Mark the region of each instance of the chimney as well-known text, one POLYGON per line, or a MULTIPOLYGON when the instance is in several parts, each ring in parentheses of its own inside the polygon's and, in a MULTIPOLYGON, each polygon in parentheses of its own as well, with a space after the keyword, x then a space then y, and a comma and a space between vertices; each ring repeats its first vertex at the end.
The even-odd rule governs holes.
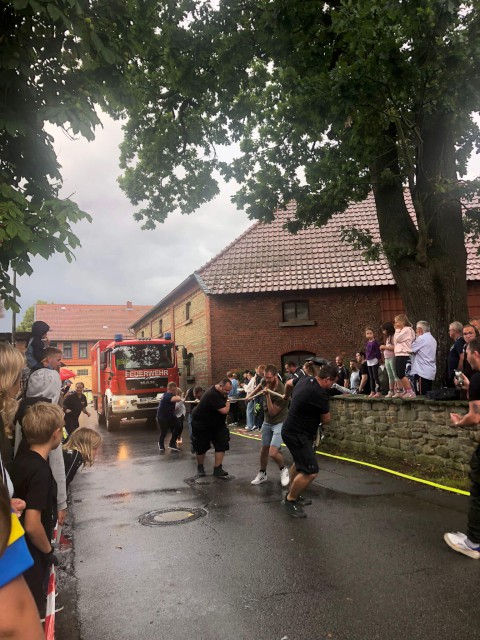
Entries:
POLYGON ((129 310, 133 310, 133 306, 131 301, 127 301, 126 304, 126 309, 129 310))

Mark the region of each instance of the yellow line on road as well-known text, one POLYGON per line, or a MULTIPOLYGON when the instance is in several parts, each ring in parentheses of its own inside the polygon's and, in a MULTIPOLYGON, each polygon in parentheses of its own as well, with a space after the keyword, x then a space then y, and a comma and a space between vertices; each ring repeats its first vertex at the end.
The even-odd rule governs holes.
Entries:
MULTIPOLYGON (((456 494, 469 496, 470 492, 440 484, 413 476, 408 475, 400 472, 370 463, 331 454, 317 450, 316 454, 335 459, 368 467, 375 469, 400 477, 446 491, 456 493, 456 494)), ((249 439, 258 440, 260 439, 258 437, 231 431, 235 435, 249 439)))

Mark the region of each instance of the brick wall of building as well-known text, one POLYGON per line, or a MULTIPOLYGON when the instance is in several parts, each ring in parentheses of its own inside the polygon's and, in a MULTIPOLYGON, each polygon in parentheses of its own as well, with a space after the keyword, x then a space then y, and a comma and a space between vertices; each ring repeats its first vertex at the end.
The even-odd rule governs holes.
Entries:
MULTIPOLYGON (((177 345, 183 345, 190 356, 190 377, 187 373, 185 366, 182 371, 181 384, 182 388, 186 388, 192 384, 204 386, 209 382, 208 370, 207 331, 206 296, 198 286, 189 290, 181 297, 177 298, 173 307, 175 341, 177 345), (190 306, 187 314, 187 305, 190 306)), ((181 351, 179 351, 179 364, 181 364, 181 351)))
POLYGON ((166 304, 153 312, 136 330, 136 337, 160 337, 166 332, 171 332, 179 349, 177 355, 180 372, 180 384, 184 390, 193 384, 206 386, 209 381, 209 352, 207 346, 208 327, 207 322, 207 298, 197 283, 189 283, 171 300, 167 300, 166 304), (182 359, 181 347, 185 347, 189 356, 189 367, 184 366, 182 359))
POLYGON ((340 353, 348 359, 365 343, 364 327, 371 324, 376 327, 382 322, 381 311, 381 288, 362 289, 358 288, 303 292, 275 293, 227 296, 210 296, 210 306, 212 345, 212 381, 220 379, 229 369, 240 370, 251 368, 260 363, 271 363, 281 366, 283 355, 296 351, 314 353, 320 356, 332 359, 340 353), (316 323, 312 326, 279 326, 283 321, 281 304, 288 301, 309 301, 309 318, 316 323))

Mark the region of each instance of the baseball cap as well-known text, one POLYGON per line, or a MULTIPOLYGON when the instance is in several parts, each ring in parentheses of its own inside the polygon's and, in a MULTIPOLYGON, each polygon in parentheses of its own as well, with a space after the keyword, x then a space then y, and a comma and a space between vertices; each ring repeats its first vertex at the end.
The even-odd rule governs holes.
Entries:
POLYGON ((329 364, 329 361, 326 359, 318 357, 314 357, 306 361, 309 362, 310 362, 318 366, 321 366, 329 364))

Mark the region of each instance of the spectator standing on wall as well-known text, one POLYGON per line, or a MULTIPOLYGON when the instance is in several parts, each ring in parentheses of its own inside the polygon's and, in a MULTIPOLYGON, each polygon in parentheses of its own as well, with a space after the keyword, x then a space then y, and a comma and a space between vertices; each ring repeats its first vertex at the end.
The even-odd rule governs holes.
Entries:
POLYGON ((461 369, 465 376, 470 380, 474 372, 470 364, 466 355, 466 350, 469 343, 473 340, 479 336, 478 330, 474 325, 470 324, 466 324, 463 328, 463 338, 465 342, 462 353, 461 361, 462 365, 461 369))
POLYGON ((369 395, 371 391, 369 378, 368 371, 368 366, 365 357, 365 351, 358 351, 356 354, 356 360, 358 364, 359 369, 360 379, 358 390, 358 394, 365 394, 369 395))
POLYGON ((383 355, 389 382, 389 391, 386 397, 393 397, 396 392, 401 391, 401 381, 396 377, 395 364, 394 342, 395 328, 392 322, 386 322, 381 327, 385 342, 379 347, 383 355))
POLYGON ((360 373, 356 361, 352 360, 349 363, 351 373, 350 376, 350 381, 349 388, 352 390, 358 390, 360 383, 360 373))
POLYGON ((367 364, 371 390, 370 397, 383 397, 380 391, 379 368, 381 357, 380 345, 375 338, 375 333, 372 327, 367 327, 365 330, 365 335, 367 339, 365 347, 366 360, 367 364))
POLYGON ((449 336, 453 343, 450 349, 447 360, 447 386, 454 387, 454 374, 455 370, 462 369, 463 363, 463 348, 465 344, 465 341, 463 337, 463 324, 457 321, 455 321, 449 324, 449 336))
POLYGON ((342 356, 338 355, 335 359, 336 364, 338 368, 338 373, 337 384, 346 388, 349 388, 350 380, 350 375, 348 369, 344 365, 342 356))
POLYGON ((411 372, 414 377, 416 386, 416 390, 419 395, 424 395, 432 389, 434 380, 436 375, 436 360, 437 342, 430 332, 430 324, 425 321, 418 321, 416 325, 416 338, 412 343, 412 363, 411 372))
POLYGON ((415 397, 415 393, 406 374, 406 367, 409 362, 412 351, 412 344, 415 338, 415 333, 408 318, 405 314, 400 314, 394 317, 395 335, 395 347, 394 345, 396 373, 402 384, 402 391, 395 394, 395 397, 400 397, 406 399, 410 399, 415 397))

